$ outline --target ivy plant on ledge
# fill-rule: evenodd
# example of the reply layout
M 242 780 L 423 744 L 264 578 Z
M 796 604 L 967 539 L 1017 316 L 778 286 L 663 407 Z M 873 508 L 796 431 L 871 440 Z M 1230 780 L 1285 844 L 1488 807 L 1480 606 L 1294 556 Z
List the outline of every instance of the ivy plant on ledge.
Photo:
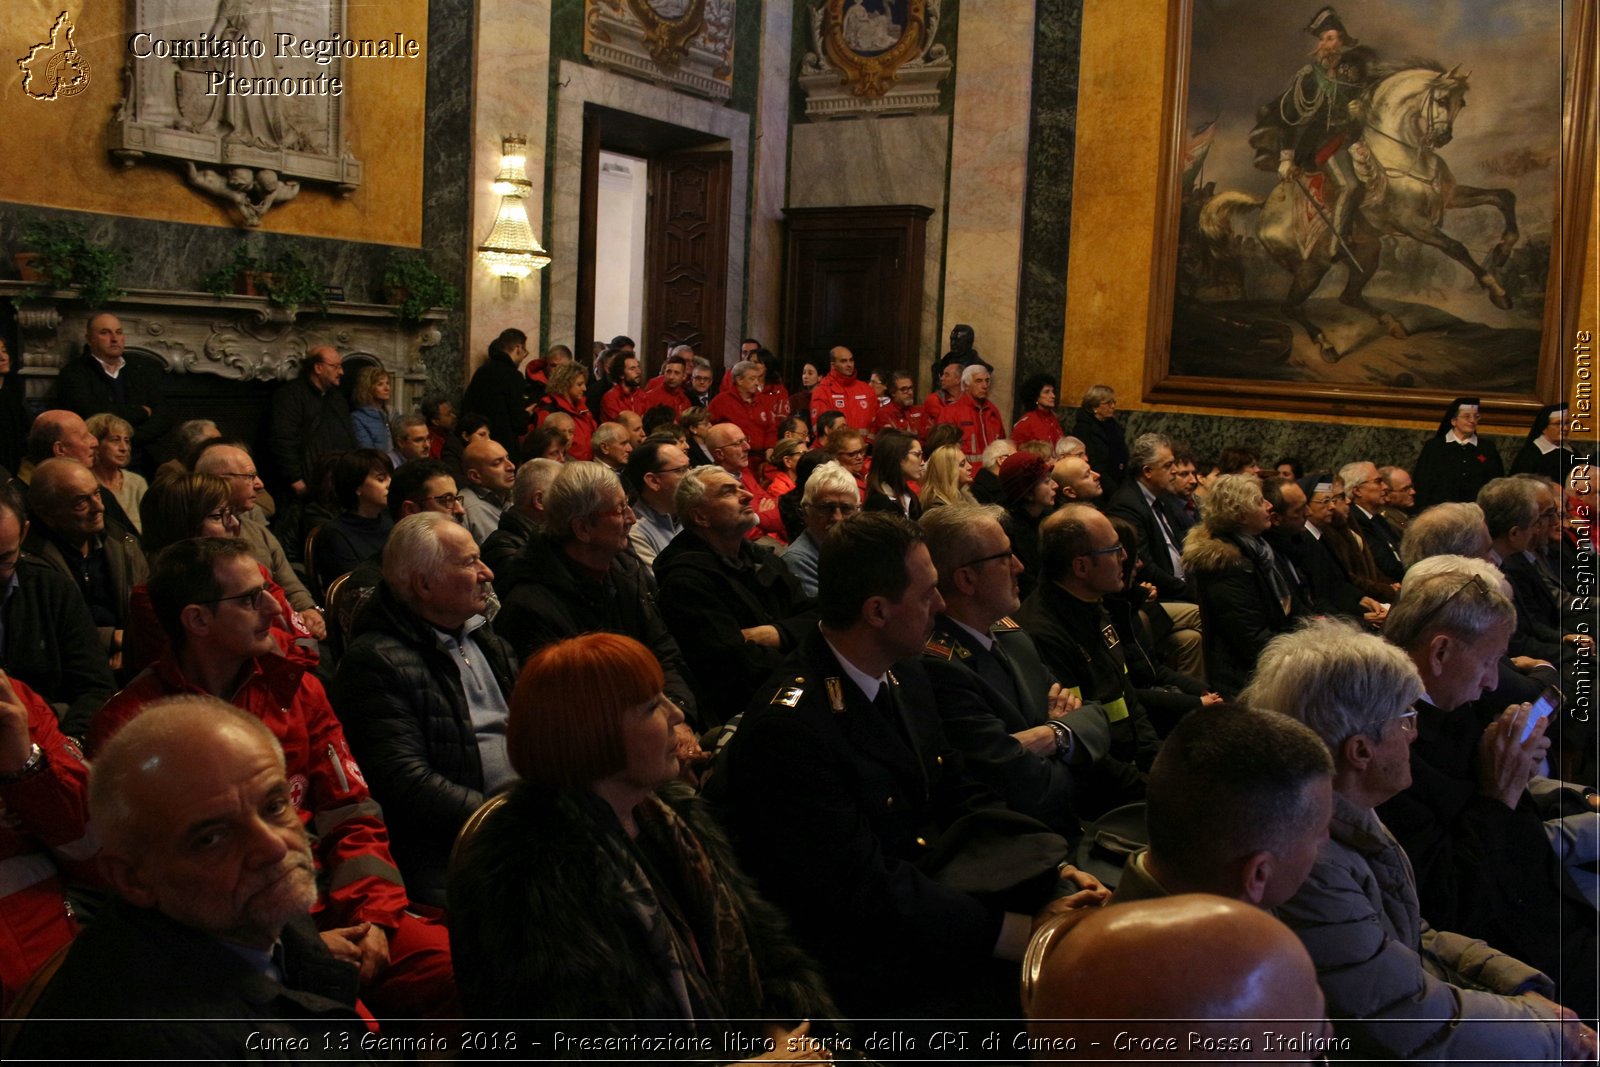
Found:
M 421 254 L 397 252 L 390 253 L 383 279 L 385 302 L 397 305 L 397 316 L 401 323 L 408 326 L 415 326 L 421 323 L 426 312 L 436 307 L 452 310 L 459 304 L 459 295 L 455 287 L 435 273 Z
M 324 284 L 317 276 L 310 263 L 297 248 L 290 247 L 269 257 L 251 243 L 240 243 L 230 260 L 203 276 L 200 283 L 203 290 L 219 298 L 234 294 L 264 296 L 273 304 L 288 307 L 307 307 L 326 312 L 326 294 Z
M 83 226 L 74 222 L 41 220 L 30 223 L 19 233 L 19 242 L 25 250 L 16 255 L 18 269 L 24 280 L 37 283 L 31 290 L 12 298 L 15 305 L 56 290 L 74 290 L 89 307 L 100 307 L 125 294 L 118 282 L 118 274 L 132 259 L 126 249 L 90 242 Z

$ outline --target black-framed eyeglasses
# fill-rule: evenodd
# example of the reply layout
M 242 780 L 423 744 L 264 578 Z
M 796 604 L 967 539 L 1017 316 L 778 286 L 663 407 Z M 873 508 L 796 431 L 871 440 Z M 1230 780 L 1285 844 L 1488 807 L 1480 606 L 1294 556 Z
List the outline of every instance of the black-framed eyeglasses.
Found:
M 659 475 L 681 474 L 689 470 L 691 465 L 687 463 L 676 466 L 659 470 L 655 472 Z
M 1114 545 L 1084 552 L 1079 554 L 1081 557 L 1090 558 L 1115 555 L 1119 556 L 1126 555 L 1126 550 L 1122 543 L 1119 542 Z
M 257 470 L 248 472 L 218 472 L 219 475 L 226 478 L 241 478 L 253 481 L 259 477 Z
M 971 560 L 958 565 L 956 569 L 980 566 L 984 564 L 1000 560 L 1010 560 L 1014 554 L 1012 549 L 1009 547 L 1004 551 Z
M 807 505 L 807 507 L 821 514 L 839 513 L 846 517 L 852 516 L 861 510 L 858 504 L 840 503 L 829 503 L 817 501 Z
M 226 525 L 228 520 L 237 518 L 238 513 L 231 507 L 224 506 L 216 511 L 206 514 L 203 519 L 222 525 Z
M 442 508 L 448 510 L 453 510 L 458 504 L 462 504 L 464 496 L 458 493 L 456 494 L 446 494 L 425 498 Z
M 254 610 L 258 609 L 262 606 L 263 598 L 270 596 L 268 584 L 263 584 L 245 592 L 223 597 L 200 600 L 193 602 L 199 604 L 219 604 L 236 600 L 242 602 L 247 609 Z

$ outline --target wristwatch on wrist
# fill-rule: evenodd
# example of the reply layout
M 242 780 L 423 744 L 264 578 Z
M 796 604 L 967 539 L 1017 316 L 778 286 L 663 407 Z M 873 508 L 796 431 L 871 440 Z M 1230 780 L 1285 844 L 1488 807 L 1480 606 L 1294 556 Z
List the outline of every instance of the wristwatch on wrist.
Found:
M 0 774 L 0 783 L 9 783 L 21 780 L 34 774 L 43 769 L 47 763 L 45 753 L 37 743 L 33 743 L 28 758 L 18 771 L 7 774 Z
M 1056 757 L 1063 760 L 1069 759 L 1072 748 L 1072 734 L 1070 728 L 1055 720 L 1048 720 L 1047 724 L 1055 735 Z

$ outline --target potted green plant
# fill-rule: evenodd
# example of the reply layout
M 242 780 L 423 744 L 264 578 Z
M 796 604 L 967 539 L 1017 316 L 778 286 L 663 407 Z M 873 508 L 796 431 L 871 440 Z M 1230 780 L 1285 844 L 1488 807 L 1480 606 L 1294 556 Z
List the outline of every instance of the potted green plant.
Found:
M 432 270 L 424 256 L 414 253 L 390 252 L 383 279 L 386 301 L 397 306 L 396 315 L 402 323 L 412 326 L 419 324 L 426 312 L 436 307 L 454 309 L 460 300 L 457 289 Z
M 26 225 L 19 235 L 19 241 L 32 256 L 26 267 L 36 285 L 25 297 L 37 297 L 54 290 L 76 290 L 80 298 L 92 307 L 98 307 L 123 295 L 125 291 L 117 283 L 118 272 L 131 260 L 126 250 L 90 242 L 82 225 L 66 221 L 39 220 Z M 19 271 L 25 269 L 19 255 Z
M 292 246 L 274 255 L 265 255 L 255 244 L 244 242 L 237 246 L 229 260 L 202 277 L 202 289 L 220 298 L 232 294 L 265 297 L 272 303 L 284 306 L 310 307 L 326 310 L 324 285 L 300 250 Z

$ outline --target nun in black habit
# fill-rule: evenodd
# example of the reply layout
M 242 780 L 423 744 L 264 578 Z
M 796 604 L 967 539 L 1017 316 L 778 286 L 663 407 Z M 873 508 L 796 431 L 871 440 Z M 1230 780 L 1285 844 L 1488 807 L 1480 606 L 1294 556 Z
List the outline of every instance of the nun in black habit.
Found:
M 1488 481 L 1505 475 L 1503 463 L 1498 451 L 1492 444 L 1480 440 L 1477 430 L 1479 415 L 1479 402 L 1477 397 L 1463 397 L 1451 402 L 1442 418 L 1435 436 L 1425 443 L 1413 471 L 1413 479 L 1417 489 L 1416 508 L 1418 512 L 1441 502 L 1474 502 L 1479 491 Z
M 1563 485 L 1576 460 L 1575 454 L 1564 445 L 1564 429 L 1568 407 L 1565 403 L 1543 406 L 1534 420 L 1524 444 L 1518 452 L 1511 467 L 1511 474 L 1534 473 Z

